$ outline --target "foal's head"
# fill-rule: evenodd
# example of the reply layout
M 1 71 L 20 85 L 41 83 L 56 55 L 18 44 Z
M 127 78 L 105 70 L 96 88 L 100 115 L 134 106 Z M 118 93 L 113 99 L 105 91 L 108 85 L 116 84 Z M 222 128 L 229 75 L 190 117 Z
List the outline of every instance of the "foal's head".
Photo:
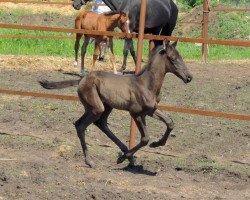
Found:
M 128 33 L 129 33 L 129 19 L 127 14 L 123 12 L 120 12 L 120 18 L 119 16 L 118 26 L 123 32 Z
M 86 4 L 88 2 L 93 0 L 72 0 L 73 2 L 72 1 L 72 6 L 75 8 L 73 9 L 80 10 L 81 6 Z
M 177 44 L 177 41 L 173 42 L 175 43 L 170 44 L 169 41 L 164 41 L 163 44 L 163 49 L 157 51 L 157 55 L 154 54 L 156 60 L 158 58 L 160 63 L 165 63 L 165 68 L 166 72 L 169 72 L 174 74 L 181 79 L 186 83 L 188 83 L 192 80 L 192 76 L 189 71 L 182 58 L 176 48 Z
M 107 18 L 109 23 L 112 24 L 113 28 L 117 27 L 117 26 L 124 32 L 128 33 L 129 31 L 129 19 L 127 14 L 121 11 L 110 11 L 103 14 L 108 17 L 110 18 Z

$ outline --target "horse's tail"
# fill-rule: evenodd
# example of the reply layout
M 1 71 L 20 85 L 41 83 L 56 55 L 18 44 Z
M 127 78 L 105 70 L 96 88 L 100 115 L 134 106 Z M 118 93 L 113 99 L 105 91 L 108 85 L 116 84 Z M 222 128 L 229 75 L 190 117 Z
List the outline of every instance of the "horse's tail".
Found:
M 38 81 L 41 86 L 46 89 L 61 89 L 73 86 L 78 85 L 81 79 L 77 80 L 70 80 L 55 82 L 52 81 L 50 82 L 46 80 Z

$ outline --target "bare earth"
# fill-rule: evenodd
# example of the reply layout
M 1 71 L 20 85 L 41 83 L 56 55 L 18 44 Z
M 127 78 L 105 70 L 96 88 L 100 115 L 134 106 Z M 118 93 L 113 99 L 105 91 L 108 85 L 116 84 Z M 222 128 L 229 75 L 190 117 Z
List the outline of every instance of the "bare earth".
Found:
M 137 153 L 137 166 L 133 168 L 126 168 L 127 163 L 116 165 L 119 149 L 101 132 L 94 126 L 88 127 L 87 140 L 92 158 L 97 165 L 97 169 L 91 169 L 85 165 L 80 145 L 73 124 L 83 113 L 83 107 L 79 102 L 71 101 L 50 100 L 41 98 L 15 96 L 0 94 L 0 200 L 29 199 L 105 199 L 109 200 L 122 199 L 164 200 L 169 199 L 250 199 L 250 159 L 249 155 L 250 145 L 249 121 L 244 121 L 168 112 L 175 123 L 175 128 L 165 147 L 154 149 L 147 147 Z M 249 106 L 250 100 L 249 91 L 250 79 L 249 60 L 244 61 L 212 62 L 205 65 L 191 61 L 187 62 L 194 76 L 194 80 L 190 84 L 186 85 L 179 79 L 173 75 L 167 75 L 162 90 L 162 99 L 161 104 L 249 115 L 250 111 Z M 55 91 L 47 91 L 41 88 L 36 81 L 43 79 L 54 80 L 73 79 L 77 78 L 64 73 L 72 71 L 73 58 L 0 55 L 0 88 L 17 90 L 76 95 L 76 87 Z M 128 143 L 129 138 L 130 116 L 124 111 L 114 111 L 109 121 L 111 128 L 124 142 Z M 151 141 L 157 140 L 164 131 L 166 127 L 161 123 L 148 118 L 148 123 Z M 99 64 L 99 69 L 112 70 L 108 63 Z M 129 69 L 134 69 L 131 60 Z
M 83 113 L 83 106 L 78 101 L 66 101 L 29 97 L 24 97 L 0 94 L 0 200 L 62 200 L 75 199 L 92 200 L 134 200 L 141 199 L 146 200 L 213 199 L 250 200 L 250 122 L 245 121 L 168 112 L 175 123 L 175 127 L 168 141 L 166 146 L 155 149 L 146 147 L 137 153 L 137 166 L 132 168 L 127 168 L 128 163 L 116 164 L 119 152 L 118 148 L 99 130 L 94 126 L 89 127 L 86 138 L 92 158 L 97 165 L 97 169 L 91 169 L 85 165 L 80 145 L 73 124 Z M 187 61 L 194 78 L 190 84 L 186 85 L 179 79 L 173 75 L 167 75 L 162 89 L 162 100 L 159 104 L 181 107 L 250 115 L 250 60 L 230 61 L 211 62 L 205 65 L 199 62 Z M 0 89 L 7 89 L 72 95 L 76 95 L 76 87 L 55 91 L 47 91 L 41 88 L 37 81 L 43 79 L 53 80 L 76 79 L 64 73 L 72 72 L 73 58 L 29 56 L 0 55 Z M 74 16 L 77 12 L 70 6 L 49 5 L 45 6 L 25 4 L 0 3 L 0 11 L 25 12 L 25 16 L 19 16 L 17 23 L 22 24 L 52 26 L 72 27 Z M 114 111 L 109 120 L 110 127 L 118 137 L 128 144 L 129 139 L 130 121 L 129 115 L 123 111 Z M 165 125 L 149 118 L 148 123 L 151 142 L 156 140 L 165 132 Z M 97 69 L 102 70 L 113 71 L 109 62 L 99 63 Z M 0 23 L 13 23 L 10 14 L 2 18 Z M 133 63 L 130 59 L 128 71 L 134 69 Z M 121 65 L 122 58 L 117 58 L 117 65 Z M 91 58 L 88 57 L 86 66 L 90 66 Z M 140 141 L 138 132 L 136 142 Z M 55 13 L 66 15 L 51 15 Z

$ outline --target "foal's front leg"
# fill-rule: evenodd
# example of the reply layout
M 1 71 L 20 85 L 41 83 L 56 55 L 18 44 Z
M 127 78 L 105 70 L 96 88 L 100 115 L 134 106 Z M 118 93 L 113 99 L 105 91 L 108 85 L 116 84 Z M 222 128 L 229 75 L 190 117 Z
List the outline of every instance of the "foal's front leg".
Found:
M 107 43 L 109 50 L 110 48 L 110 61 L 113 67 L 113 73 L 116 74 L 117 74 L 116 63 L 116 62 L 113 49 L 113 39 L 114 38 L 110 37 L 107 39 Z
M 151 114 L 148 115 L 150 116 L 165 123 L 167 127 L 167 129 L 165 133 L 162 137 L 162 138 L 157 141 L 153 142 L 149 145 L 152 149 L 153 148 L 160 146 L 164 146 L 165 145 L 170 133 L 173 129 L 174 128 L 174 124 L 171 118 L 165 115 L 159 110 L 158 109 L 154 110 Z
M 136 153 L 142 147 L 147 145 L 149 141 L 149 138 L 146 126 L 145 116 L 138 116 L 134 117 L 132 116 L 135 121 L 141 135 L 141 139 L 140 143 L 136 145 L 136 146 L 129 150 L 128 151 L 128 152 L 118 158 L 117 163 L 117 164 L 121 163 L 125 160 L 127 159 L 131 160 L 135 152 Z

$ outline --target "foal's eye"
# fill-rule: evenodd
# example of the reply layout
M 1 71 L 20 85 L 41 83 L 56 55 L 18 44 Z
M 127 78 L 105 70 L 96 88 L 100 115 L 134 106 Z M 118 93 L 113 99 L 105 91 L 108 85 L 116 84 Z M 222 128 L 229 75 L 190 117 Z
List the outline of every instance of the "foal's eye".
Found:
M 170 59 L 173 63 L 174 62 L 176 61 L 176 57 L 170 57 Z

